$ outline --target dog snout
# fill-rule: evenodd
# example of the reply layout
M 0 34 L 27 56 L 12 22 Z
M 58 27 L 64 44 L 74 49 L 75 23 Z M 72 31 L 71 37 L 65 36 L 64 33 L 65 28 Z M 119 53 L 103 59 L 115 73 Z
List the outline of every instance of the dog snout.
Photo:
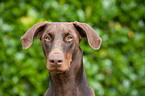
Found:
M 64 58 L 65 57 L 61 54 L 50 54 L 49 57 L 49 61 L 52 66 L 57 67 L 59 67 L 62 63 L 63 65 Z

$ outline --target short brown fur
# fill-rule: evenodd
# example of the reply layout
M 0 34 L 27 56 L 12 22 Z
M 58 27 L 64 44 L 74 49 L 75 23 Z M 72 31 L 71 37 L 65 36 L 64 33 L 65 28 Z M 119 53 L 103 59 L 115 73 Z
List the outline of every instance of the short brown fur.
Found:
M 46 65 L 49 72 L 49 87 L 46 92 L 44 96 L 95 96 L 95 95 L 92 89 L 89 85 L 86 77 L 84 68 L 83 63 L 83 54 L 80 47 L 79 48 L 79 43 L 83 38 L 87 37 L 88 41 L 88 42 L 93 49 L 99 49 L 101 44 L 101 39 L 97 34 L 89 25 L 85 23 L 81 23 L 77 22 L 78 21 L 68 23 L 62 22 L 58 22 L 52 23 L 46 21 L 42 23 L 38 23 L 31 27 L 24 35 L 21 39 L 22 41 L 23 48 L 26 49 L 30 47 L 33 41 L 34 37 L 38 37 L 41 41 L 41 44 L 44 55 L 45 56 L 47 65 Z

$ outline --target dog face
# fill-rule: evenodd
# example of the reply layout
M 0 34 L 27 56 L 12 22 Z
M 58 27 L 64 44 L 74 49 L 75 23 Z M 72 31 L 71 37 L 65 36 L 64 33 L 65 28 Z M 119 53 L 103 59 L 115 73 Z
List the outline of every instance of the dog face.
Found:
M 60 73 L 67 71 L 69 69 L 71 61 L 72 61 L 73 57 L 77 51 L 79 46 L 79 36 L 77 31 L 73 24 L 54 23 L 50 25 L 46 28 L 46 30 L 42 35 L 41 39 L 42 49 L 44 54 L 46 58 L 47 65 L 47 69 L 51 72 Z
M 79 41 L 84 38 L 87 37 L 88 42 L 91 47 L 96 50 L 100 48 L 101 42 L 102 41 L 100 37 L 97 34 L 88 24 L 84 23 L 75 22 L 67 23 L 60 23 L 56 22 L 54 23 L 48 22 L 44 22 L 42 23 L 38 23 L 31 27 L 21 38 L 23 48 L 26 49 L 30 47 L 33 42 L 33 40 L 36 36 L 37 37 L 41 40 L 42 49 L 46 59 L 47 64 L 46 68 L 47 66 L 48 71 L 56 73 L 56 74 L 66 72 L 71 66 L 71 62 L 77 51 L 79 47 Z

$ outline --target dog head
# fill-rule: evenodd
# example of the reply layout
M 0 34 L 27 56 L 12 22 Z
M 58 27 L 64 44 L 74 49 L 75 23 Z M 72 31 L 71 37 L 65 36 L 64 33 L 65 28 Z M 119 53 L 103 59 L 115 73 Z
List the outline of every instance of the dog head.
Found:
M 79 43 L 83 38 L 87 37 L 88 42 L 91 47 L 96 50 L 100 48 L 101 42 L 102 41 L 100 37 L 97 34 L 89 25 L 85 23 L 81 23 L 77 22 L 78 21 L 68 23 L 62 22 L 54 22 L 54 23 L 44 21 L 46 22 L 40 23 L 38 23 L 31 27 L 21 38 L 23 49 L 26 49 L 30 47 L 35 37 L 39 38 L 41 41 L 41 43 L 42 49 L 46 59 L 47 64 L 46 68 L 47 66 L 48 71 L 56 73 L 62 73 L 68 70 L 71 65 L 71 62 L 77 51 L 79 47 Z

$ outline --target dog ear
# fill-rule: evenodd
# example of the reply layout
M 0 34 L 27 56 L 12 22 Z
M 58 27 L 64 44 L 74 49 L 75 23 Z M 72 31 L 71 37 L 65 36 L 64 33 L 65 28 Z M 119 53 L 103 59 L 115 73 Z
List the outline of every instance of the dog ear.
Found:
M 95 31 L 96 30 L 92 29 L 93 28 L 89 25 L 85 23 L 80 23 L 76 21 L 73 23 L 75 27 L 78 31 L 81 39 L 85 38 L 86 36 L 89 44 L 93 49 L 98 50 L 100 47 L 102 40 Z
M 23 49 L 28 49 L 32 44 L 35 37 L 37 36 L 37 38 L 41 38 L 41 36 L 43 33 L 46 27 L 47 26 L 51 23 L 46 21 L 42 23 L 38 23 L 34 25 L 21 37 L 21 41 L 22 43 Z

